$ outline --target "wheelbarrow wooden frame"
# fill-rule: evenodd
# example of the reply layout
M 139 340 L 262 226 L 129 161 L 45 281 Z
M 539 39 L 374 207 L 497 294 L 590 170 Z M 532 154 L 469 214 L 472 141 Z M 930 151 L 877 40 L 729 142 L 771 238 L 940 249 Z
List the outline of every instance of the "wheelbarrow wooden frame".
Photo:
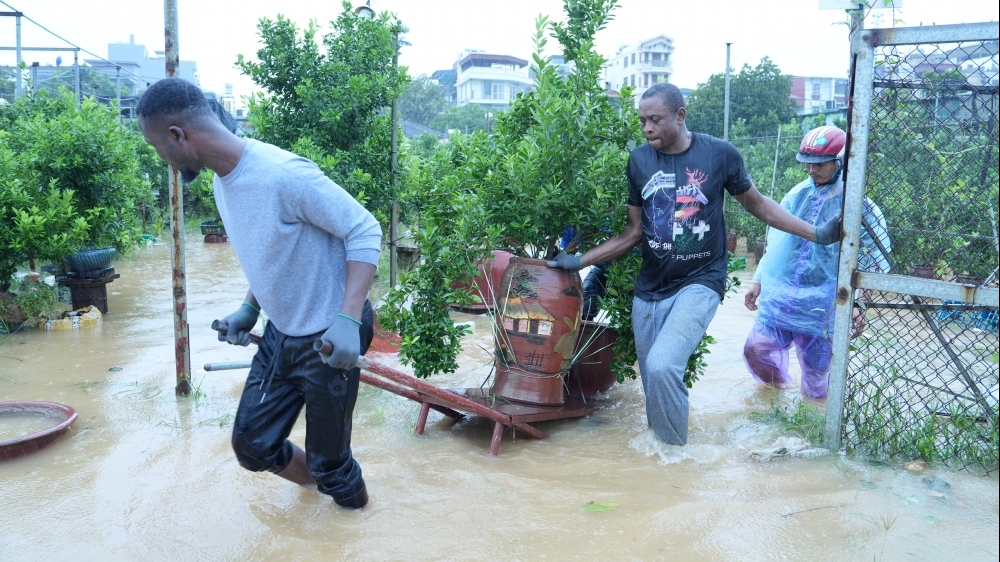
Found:
M 447 390 L 376 362 L 364 356 L 359 356 L 358 367 L 362 369 L 360 381 L 419 403 L 421 407 L 415 429 L 417 435 L 423 435 L 429 411 L 433 409 L 457 421 L 467 414 L 474 414 L 492 420 L 494 424 L 488 455 L 497 456 L 504 429 L 508 427 L 535 438 L 544 439 L 549 435 L 529 423 L 588 415 L 601 407 L 597 402 L 568 397 L 565 404 L 556 407 L 509 403 L 494 397 L 478 388 L 465 389 L 461 391 Z M 228 369 L 249 368 L 251 362 L 237 363 L 204 364 L 206 372 Z M 251 343 L 259 344 L 260 336 L 251 333 Z M 212 323 L 213 329 L 222 333 L 217 320 Z M 322 340 L 317 340 L 317 345 L 322 347 Z

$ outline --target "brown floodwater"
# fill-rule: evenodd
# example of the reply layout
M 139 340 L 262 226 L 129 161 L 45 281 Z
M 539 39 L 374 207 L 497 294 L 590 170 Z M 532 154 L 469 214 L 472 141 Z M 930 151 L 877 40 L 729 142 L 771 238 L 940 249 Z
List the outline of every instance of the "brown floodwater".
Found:
M 718 342 L 710 349 L 708 372 L 692 389 L 689 446 L 661 445 L 646 428 L 641 383 L 632 380 L 609 391 L 599 412 L 584 418 L 541 423 L 550 438 L 537 441 L 505 433 L 497 458 L 486 455 L 493 423 L 475 416 L 454 424 L 432 410 L 423 436 L 413 435 L 419 405 L 363 384 L 355 414 L 353 443 L 373 500 L 361 511 L 342 510 L 322 495 L 268 474 L 249 473 L 238 466 L 229 445 L 231 422 L 247 371 L 204 372 L 204 363 L 249 360 L 254 350 L 219 343 L 208 325 L 239 305 L 248 287 L 229 244 L 205 244 L 194 234 L 187 237 L 187 289 L 195 392 L 189 399 L 175 396 L 169 247 L 161 244 L 141 249 L 133 259 L 115 263 L 121 277 L 108 286 L 109 312 L 97 328 L 56 332 L 22 329 L 0 346 L 0 400 L 54 401 L 73 406 L 80 416 L 65 437 L 39 452 L 0 463 L 0 560 L 467 560 L 491 559 L 736 560 L 998 560 L 998 478 L 936 468 L 920 472 L 839 454 L 758 462 L 747 454 L 788 435 L 779 426 L 756 418 L 776 395 L 756 386 L 741 361 L 742 345 L 754 319 L 737 294 L 726 300 L 708 331 Z M 430 379 L 447 388 L 479 387 L 489 372 L 489 327 L 485 318 L 456 313 L 456 321 L 475 321 L 477 332 L 467 338 L 458 373 Z M 300 422 L 291 437 L 301 445 L 305 426 Z M 389 355 L 373 359 L 404 369 Z

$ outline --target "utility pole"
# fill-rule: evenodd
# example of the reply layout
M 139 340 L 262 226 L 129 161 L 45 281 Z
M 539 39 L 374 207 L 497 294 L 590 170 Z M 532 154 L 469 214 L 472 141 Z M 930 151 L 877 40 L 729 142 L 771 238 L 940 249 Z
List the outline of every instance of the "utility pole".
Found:
M 731 76 L 730 63 L 730 53 L 732 43 L 726 43 L 726 58 L 725 81 L 724 106 L 724 126 L 723 139 L 728 141 L 729 137 L 730 107 L 730 80 Z
M 191 391 L 191 372 L 189 334 L 187 315 L 186 282 L 184 242 L 183 190 L 181 186 L 179 170 L 170 165 L 169 170 L 170 183 L 169 190 L 171 206 L 172 273 L 176 381 L 175 394 L 188 396 Z M 164 0 L 165 60 L 165 77 L 174 78 L 179 67 L 178 16 L 177 0 Z

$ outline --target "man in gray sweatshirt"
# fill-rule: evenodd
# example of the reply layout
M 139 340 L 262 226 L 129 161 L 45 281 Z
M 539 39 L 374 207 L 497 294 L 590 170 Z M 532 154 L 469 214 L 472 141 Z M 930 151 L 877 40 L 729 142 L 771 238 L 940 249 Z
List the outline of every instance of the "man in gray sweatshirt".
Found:
M 189 182 L 205 167 L 215 172 L 214 195 L 227 233 L 250 285 L 241 307 L 221 321 L 220 340 L 245 346 L 262 310 L 269 318 L 245 385 L 234 424 L 232 446 L 242 467 L 254 471 L 269 471 L 300 485 L 315 486 L 345 508 L 361 508 L 369 500 L 360 467 L 350 452 L 351 422 L 359 385 L 358 356 L 366 351 L 372 337 L 372 314 L 367 298 L 379 258 L 382 231 L 373 216 L 308 160 L 268 144 L 241 138 L 227 130 L 208 106 L 201 89 L 179 78 L 159 80 L 144 93 L 137 108 L 138 123 L 148 144 Z M 287 438 L 303 406 L 307 405 L 305 451 L 290 442 Z M 333 344 L 334 351 L 328 356 L 313 352 L 312 342 L 319 337 Z

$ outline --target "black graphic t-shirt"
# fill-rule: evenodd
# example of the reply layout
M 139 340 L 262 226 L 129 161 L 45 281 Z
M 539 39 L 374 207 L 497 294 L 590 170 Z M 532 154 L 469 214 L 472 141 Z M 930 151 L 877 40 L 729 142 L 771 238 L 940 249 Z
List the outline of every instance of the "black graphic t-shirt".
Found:
M 642 245 L 643 261 L 635 287 L 635 295 L 642 300 L 653 301 L 669 298 L 684 286 L 695 283 L 714 289 L 723 297 L 726 272 L 726 230 L 723 211 L 724 190 L 733 195 L 741 195 L 753 186 L 740 152 L 730 143 L 707 135 L 692 133 L 691 144 L 685 152 L 669 155 L 660 153 L 646 143 L 631 151 L 627 171 L 630 188 L 629 205 L 642 207 Z

